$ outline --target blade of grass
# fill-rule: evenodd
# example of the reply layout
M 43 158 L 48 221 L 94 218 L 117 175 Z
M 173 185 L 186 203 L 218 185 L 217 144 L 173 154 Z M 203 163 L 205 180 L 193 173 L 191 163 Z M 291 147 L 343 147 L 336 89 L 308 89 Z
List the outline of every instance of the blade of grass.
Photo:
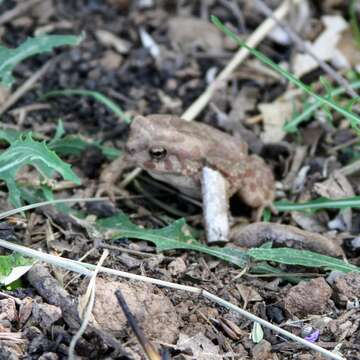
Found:
M 52 91 L 47 93 L 42 96 L 41 99 L 46 99 L 51 97 L 62 96 L 89 96 L 93 98 L 104 105 L 117 116 L 127 123 L 131 123 L 131 120 L 116 103 L 106 96 L 96 91 L 85 90 L 79 89 L 67 89 L 63 90 Z
M 360 118 L 355 114 L 343 108 L 336 103 L 322 96 L 315 93 L 306 85 L 296 77 L 275 63 L 270 59 L 266 56 L 257 50 L 248 46 L 245 42 L 241 40 L 238 36 L 225 26 L 216 16 L 212 15 L 211 19 L 214 25 L 226 35 L 235 41 L 240 47 L 244 47 L 250 52 L 259 60 L 268 66 L 305 92 L 313 97 L 322 103 L 327 105 L 331 108 L 335 110 L 349 120 L 354 128 L 360 133 Z
M 354 36 L 354 38 L 358 47 L 360 48 L 360 30 L 358 20 L 357 21 L 356 6 L 357 0 L 351 0 L 349 6 L 349 13 L 351 29 Z
M 333 199 L 321 198 L 303 203 L 293 203 L 286 201 L 281 201 L 274 203 L 275 208 L 280 212 L 291 211 L 304 211 L 309 210 L 332 209 L 358 208 L 360 208 L 360 196 L 354 196 L 354 197 L 332 200 Z
M 320 267 L 334 271 L 349 272 L 360 272 L 360 268 L 356 266 L 346 263 L 344 261 L 331 257 L 306 250 L 302 250 L 286 248 L 274 248 L 270 249 L 266 248 L 253 248 L 248 251 L 248 255 L 259 261 L 271 261 L 284 264 L 293 265 L 300 265 L 308 267 Z
M 292 119 L 283 126 L 283 130 L 290 133 L 296 132 L 299 124 L 308 120 L 313 112 L 317 110 L 321 105 L 321 103 L 319 100 L 315 100 L 311 105 L 304 109 L 304 111 L 297 116 Z M 332 97 L 340 95 L 345 93 L 347 91 L 342 87 L 333 90 L 329 95 Z M 357 81 L 350 84 L 350 87 L 355 90 L 360 88 L 360 81 Z

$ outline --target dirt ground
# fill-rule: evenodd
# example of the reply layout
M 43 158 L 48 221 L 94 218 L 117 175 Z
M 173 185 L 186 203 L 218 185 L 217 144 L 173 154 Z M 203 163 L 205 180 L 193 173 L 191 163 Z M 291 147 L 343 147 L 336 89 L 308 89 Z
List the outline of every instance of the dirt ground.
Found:
M 59 48 L 50 53 L 35 56 L 16 66 L 14 83 L 7 97 L 14 93 L 37 71 L 48 64 L 45 72 L 30 89 L 1 114 L 3 127 L 40 134 L 45 139 L 52 139 L 61 118 L 66 132 L 123 151 L 130 127 L 108 108 L 90 96 L 56 96 L 45 100 L 40 97 L 51 90 L 84 89 L 100 92 L 116 102 L 128 116 L 155 114 L 181 115 L 197 99 L 232 58 L 238 46 L 220 33 L 208 19 L 214 14 L 245 39 L 266 19 L 254 1 L 208 0 L 191 1 L 149 0 L 41 0 L 8 21 L 1 22 L 1 16 L 25 1 L 4 0 L 0 6 L 0 33 L 3 44 L 15 48 L 28 37 L 38 33 L 86 35 L 80 46 Z M 327 350 L 335 350 L 346 359 L 360 359 L 360 275 L 268 262 L 262 271 L 252 267 L 240 268 L 205 254 L 186 250 L 173 250 L 157 253 L 152 243 L 127 237 L 111 242 L 105 233 L 90 234 L 83 222 L 54 208 L 38 208 L 0 225 L 0 237 L 55 255 L 96 264 L 106 248 L 110 252 L 103 265 L 109 268 L 180 284 L 202 288 Z M 210 102 L 196 119 L 246 141 L 250 152 L 263 158 L 273 171 L 276 181 L 276 199 L 303 202 L 323 196 L 333 199 L 360 195 L 360 183 L 357 171 L 343 172 L 345 167 L 359 158 L 358 134 L 341 115 L 334 113 L 332 121 L 326 121 L 326 112 L 319 110 L 294 133 L 283 133 L 282 128 L 287 113 L 291 117 L 296 107 L 300 112 L 306 98 L 285 79 L 251 57 L 233 72 L 229 80 L 218 86 Z M 100 274 L 97 279 L 96 298 L 90 324 L 75 348 L 79 359 L 146 359 L 145 354 L 119 306 L 114 291 L 120 289 L 145 336 L 166 359 L 324 359 L 321 355 L 264 327 L 255 334 L 253 321 L 197 295 L 156 285 Z M 21 288 L 0 292 L 0 359 L 67 359 L 71 340 L 81 323 L 78 311 L 89 281 L 87 277 L 38 262 L 22 280 Z M 323 209 L 315 213 L 283 212 L 272 216 L 270 226 L 262 223 L 243 229 L 254 221 L 252 210 L 238 199 L 231 199 L 232 223 L 241 224 L 243 242 L 226 245 L 256 247 L 270 240 L 276 246 L 295 247 L 342 258 L 352 265 L 360 266 L 359 228 L 360 218 L 358 210 Z M 117 200 L 77 205 L 77 209 L 96 218 L 107 218 L 121 210 L 136 224 L 148 228 L 162 228 L 182 217 L 194 228 L 197 240 L 205 241 L 200 202 L 192 200 L 143 172 L 124 188 L 119 185 L 129 172 L 125 172 L 115 186 Z M 59 189 L 55 197 L 95 197 L 101 185 L 100 176 L 109 169 L 110 160 L 95 146 L 90 146 L 79 156 L 63 156 L 82 180 L 81 186 Z M 349 25 L 349 1 L 306 1 L 308 12 L 302 18 L 296 10 L 289 21 L 293 27 L 301 26 L 300 36 L 311 43 L 325 30 L 323 16 L 339 16 Z M 257 48 L 276 62 L 299 74 L 304 82 L 323 92 L 319 77 L 324 71 L 315 66 L 302 72 L 295 60 L 300 51 L 282 34 L 266 36 Z M 358 49 L 347 35 L 340 40 L 342 53 L 348 60 L 349 68 L 356 68 Z M 1 191 L 1 211 L 8 210 L 6 186 Z M 279 0 L 264 1 L 273 11 L 281 4 Z M 346 75 L 346 67 L 338 67 L 337 73 Z M 278 270 L 279 275 L 267 271 L 269 265 Z M 28 180 L 35 173 L 29 169 Z

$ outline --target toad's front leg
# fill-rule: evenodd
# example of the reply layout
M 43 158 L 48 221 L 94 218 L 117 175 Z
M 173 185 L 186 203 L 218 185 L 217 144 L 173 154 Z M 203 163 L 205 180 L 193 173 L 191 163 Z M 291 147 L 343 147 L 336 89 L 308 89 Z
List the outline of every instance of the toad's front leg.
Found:
M 115 184 L 126 169 L 135 166 L 127 160 L 126 156 L 120 156 L 104 168 L 101 173 L 100 178 L 100 183 L 99 188 L 97 191 L 96 196 L 108 195 L 112 201 L 115 201 L 115 196 L 117 192 Z

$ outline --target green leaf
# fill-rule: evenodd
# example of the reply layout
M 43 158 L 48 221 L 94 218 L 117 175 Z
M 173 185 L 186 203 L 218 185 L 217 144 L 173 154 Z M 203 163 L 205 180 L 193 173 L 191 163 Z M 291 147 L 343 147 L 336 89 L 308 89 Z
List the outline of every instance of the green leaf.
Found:
M 104 229 L 112 229 L 111 239 L 116 239 L 126 237 L 145 240 L 153 242 L 156 246 L 158 251 L 163 251 L 177 249 L 184 249 L 202 252 L 213 256 L 241 267 L 245 266 L 247 262 L 247 257 L 245 253 L 235 248 L 229 248 L 209 247 L 200 243 L 191 236 L 186 230 L 186 224 L 184 219 L 180 219 L 169 225 L 161 229 L 144 229 L 132 223 L 122 212 L 112 217 L 101 220 L 97 222 L 100 227 Z
M 63 123 L 61 119 L 59 119 L 58 124 L 56 130 L 56 132 L 53 138 L 49 143 L 50 146 L 51 144 L 51 143 L 62 138 L 65 134 L 65 131 Z
M 88 96 L 92 97 L 96 100 L 104 105 L 117 116 L 127 123 L 131 123 L 131 120 L 116 103 L 112 101 L 112 100 L 101 93 L 96 91 L 92 91 L 79 89 L 66 89 L 62 90 L 52 91 L 45 94 L 41 97 L 44 99 L 51 97 L 60 96 L 75 96 L 73 95 L 82 96 Z
M 360 31 L 357 14 L 357 0 L 351 0 L 349 6 L 349 13 L 351 29 L 356 43 L 357 47 L 360 48 Z
M 83 40 L 83 36 L 61 35 L 45 35 L 28 39 L 16 48 L 7 48 L 4 46 L 0 46 L 0 80 L 3 85 L 10 87 L 14 80 L 12 73 L 17 64 L 18 64 L 25 59 L 34 55 L 49 52 L 54 48 L 65 45 L 78 45 Z
M 286 200 L 282 201 L 275 202 L 274 205 L 277 210 L 282 212 L 285 211 L 307 211 L 311 210 L 313 211 L 321 209 L 337 209 L 356 208 L 360 208 L 360 196 L 355 196 L 347 198 L 339 199 L 328 199 L 323 197 L 318 199 L 312 200 L 308 202 L 302 203 L 292 203 Z
M 263 248 L 253 248 L 248 251 L 248 255 L 259 261 L 270 261 L 290 265 L 300 265 L 310 267 L 323 268 L 327 270 L 332 270 L 344 272 L 360 272 L 360 268 L 335 258 L 323 255 L 313 252 L 305 250 L 301 250 L 286 248 L 267 249 Z
M 327 105 L 336 111 L 341 114 L 349 120 L 352 126 L 356 131 L 360 132 L 360 119 L 355 113 L 351 112 L 337 104 L 336 102 L 332 101 L 327 98 L 317 94 L 310 87 L 305 84 L 295 76 L 278 65 L 269 58 L 256 49 L 250 47 L 234 33 L 223 24 L 216 16 L 212 15 L 211 19 L 214 25 L 226 35 L 235 41 L 240 47 L 244 47 L 246 49 L 259 60 L 263 63 L 267 65 L 272 69 L 292 83 L 317 100 L 323 105 Z
M 8 143 L 9 144 L 13 143 L 16 140 L 23 134 L 26 134 L 26 132 L 23 132 L 23 133 L 15 129 L 0 129 L 0 141 L 4 141 Z
M 30 269 L 35 260 L 33 259 L 26 258 L 17 253 L 11 254 L 13 255 L 0 256 L 0 284 L 7 285 L 17 280 Z
M 37 169 L 45 179 L 50 179 L 56 170 L 65 180 L 71 181 L 77 184 L 82 182 L 71 169 L 71 167 L 60 159 L 54 152 L 48 149 L 47 145 L 43 142 L 38 142 L 33 140 L 30 134 L 23 138 L 19 139 L 13 142 L 0 156 L 0 179 L 4 180 L 8 188 L 10 202 L 16 207 L 21 207 L 21 194 L 16 184 L 15 179 L 17 171 L 25 165 L 31 165 Z
M 84 150 L 90 146 L 94 146 L 98 147 L 106 158 L 113 160 L 121 156 L 121 151 L 112 147 L 102 146 L 99 141 L 92 141 L 84 139 L 77 135 L 64 135 L 65 131 L 61 119 L 56 129 L 56 133 L 52 139 L 47 144 L 50 149 L 55 151 L 59 156 L 76 155 L 81 155 Z M 13 129 L 0 129 L 0 140 L 4 141 L 10 144 L 19 139 L 31 133 L 33 138 L 37 139 L 41 139 L 40 134 L 32 133 L 28 131 L 24 132 Z
M 251 338 L 252 342 L 256 344 L 260 343 L 263 339 L 264 335 L 264 333 L 261 326 L 258 322 L 254 322 L 253 325 L 251 333 Z

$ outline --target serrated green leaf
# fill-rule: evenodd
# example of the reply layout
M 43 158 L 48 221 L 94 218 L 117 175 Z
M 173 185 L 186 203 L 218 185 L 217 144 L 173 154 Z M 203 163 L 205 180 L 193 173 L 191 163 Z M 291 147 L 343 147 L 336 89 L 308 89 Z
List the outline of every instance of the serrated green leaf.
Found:
M 360 268 L 356 266 L 346 263 L 344 261 L 331 257 L 306 250 L 301 250 L 286 248 L 267 249 L 263 248 L 253 248 L 248 251 L 248 255 L 256 260 L 265 261 L 271 261 L 289 265 L 300 265 L 308 267 L 319 267 L 328 270 L 332 270 L 344 272 L 360 272 Z
M 247 262 L 247 257 L 245 253 L 235 248 L 229 248 L 209 247 L 200 243 L 191 236 L 186 230 L 186 224 L 184 219 L 180 219 L 169 225 L 161 229 L 144 229 L 132 223 L 125 214 L 120 213 L 112 217 L 97 221 L 100 228 L 107 229 L 111 229 L 111 237 L 113 240 L 125 237 L 140 239 L 153 242 L 156 246 L 158 251 L 163 251 L 177 249 L 184 249 L 202 252 L 213 256 L 241 267 L 245 266 Z
M 44 142 L 38 142 L 33 140 L 30 133 L 25 138 L 21 138 L 13 142 L 0 156 L 0 179 L 4 180 L 8 188 L 10 202 L 16 207 L 21 207 L 21 194 L 16 184 L 15 179 L 17 171 L 25 165 L 30 165 L 36 168 L 45 179 L 49 179 L 53 176 L 54 172 L 58 172 L 65 180 L 71 181 L 77 184 L 82 182 L 71 169 L 70 165 L 65 163 L 57 156 L 55 152 L 51 151 Z
M 14 80 L 12 74 L 12 72 L 16 66 L 18 64 L 25 59 L 34 55 L 49 52 L 56 47 L 67 45 L 78 45 L 83 40 L 83 36 L 61 35 L 45 35 L 32 38 L 29 38 L 16 48 L 8 48 L 4 46 L 0 46 L 0 80 L 3 85 L 10 87 Z
M 9 144 L 13 143 L 16 140 L 23 134 L 24 135 L 28 133 L 29 132 L 21 132 L 17 130 L 13 129 L 0 129 L 0 141 L 4 141 L 8 143 Z
M 99 148 L 107 159 L 113 160 L 121 156 L 122 152 L 115 148 L 101 145 L 99 141 L 92 141 L 84 139 L 77 135 L 68 135 L 64 136 L 64 130 L 61 120 L 55 134 L 52 140 L 50 140 L 47 144 L 50 149 L 56 152 L 59 156 L 76 155 L 80 155 L 84 150 L 90 146 L 95 146 Z M 31 133 L 33 138 L 40 139 L 40 134 L 32 133 L 28 131 L 20 131 L 13 129 L 0 129 L 0 141 L 4 141 L 10 144 L 19 139 Z
M 59 119 L 55 134 L 53 138 L 49 143 L 50 146 L 51 144 L 51 143 L 60 139 L 64 136 L 65 132 L 65 131 L 62 120 L 60 119 Z
M 26 258 L 17 253 L 11 254 L 13 255 L 0 256 L 0 283 L 4 285 L 8 285 L 18 279 L 30 269 L 32 265 L 35 261 L 34 259 Z

